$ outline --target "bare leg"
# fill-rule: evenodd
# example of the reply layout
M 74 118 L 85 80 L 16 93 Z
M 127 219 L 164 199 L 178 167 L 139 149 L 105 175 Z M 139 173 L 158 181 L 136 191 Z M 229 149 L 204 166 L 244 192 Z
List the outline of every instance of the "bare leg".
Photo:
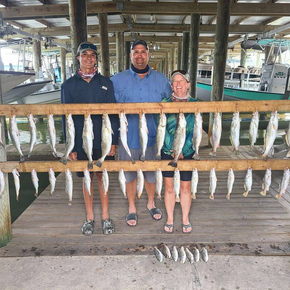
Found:
M 167 213 L 167 220 L 166 224 L 173 225 L 174 221 L 174 217 L 175 199 L 175 194 L 173 188 L 173 178 L 169 177 L 164 177 L 165 191 L 165 193 L 164 200 Z M 169 228 L 165 226 L 164 229 L 164 230 L 168 232 L 172 232 L 173 231 L 173 227 Z
M 180 196 L 180 202 L 182 210 L 182 221 L 183 225 L 187 225 L 190 223 L 189 220 L 189 214 L 191 206 L 191 200 L 192 202 L 191 195 L 191 190 L 190 185 L 191 187 L 191 181 L 181 181 L 180 184 L 180 191 L 181 189 Z M 192 228 L 190 227 L 187 228 L 183 227 L 183 232 L 191 232 Z
M 104 196 L 102 184 L 102 173 L 96 173 L 96 175 L 98 187 L 101 203 L 102 209 L 102 219 L 105 220 L 109 218 L 108 208 L 109 202 L 109 192 Z
M 136 213 L 136 207 L 135 203 L 136 193 L 136 178 L 135 180 L 131 182 L 126 184 L 127 195 L 128 199 L 129 207 L 129 213 Z M 129 220 L 127 223 L 132 226 L 135 226 L 137 222 L 134 220 Z
M 84 182 L 83 180 L 83 191 L 84 199 L 86 210 L 87 216 L 87 220 L 94 220 L 93 207 L 93 173 L 90 174 L 91 178 L 91 197 L 85 187 Z

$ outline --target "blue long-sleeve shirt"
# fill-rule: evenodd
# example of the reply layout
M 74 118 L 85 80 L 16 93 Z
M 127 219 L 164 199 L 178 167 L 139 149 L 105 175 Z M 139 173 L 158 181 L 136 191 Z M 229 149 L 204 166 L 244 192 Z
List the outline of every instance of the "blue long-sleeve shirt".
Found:
M 112 81 L 98 73 L 91 79 L 89 83 L 84 80 L 75 72 L 75 75 L 64 82 L 61 87 L 61 103 L 116 103 Z M 82 147 L 82 136 L 84 121 L 84 115 L 73 115 L 73 117 L 75 128 L 75 146 L 73 150 L 79 153 L 85 154 Z M 94 137 L 93 146 L 94 149 L 101 149 L 101 139 L 102 119 L 102 115 L 91 115 L 93 126 Z M 118 134 L 119 122 L 118 115 L 109 115 L 110 117 L 112 128 L 114 133 L 112 142 L 113 146 L 118 144 Z M 65 139 L 66 139 L 65 130 L 65 119 L 63 116 L 63 130 Z
M 164 98 L 171 95 L 172 90 L 169 81 L 162 73 L 155 71 L 150 68 L 146 76 L 142 79 L 131 68 L 115 75 L 111 79 L 114 86 L 116 101 L 121 103 L 148 102 L 160 102 Z M 128 127 L 127 142 L 130 149 L 140 149 L 139 126 L 139 119 L 138 112 L 135 114 L 127 114 Z M 146 114 L 147 125 L 149 133 L 148 134 L 148 142 L 147 147 L 155 146 L 158 120 L 156 114 Z

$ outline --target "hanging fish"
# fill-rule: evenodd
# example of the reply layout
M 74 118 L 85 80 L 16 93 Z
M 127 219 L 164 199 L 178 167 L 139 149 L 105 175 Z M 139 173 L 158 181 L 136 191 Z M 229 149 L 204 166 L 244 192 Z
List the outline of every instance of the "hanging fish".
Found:
M 111 125 L 110 119 L 106 111 L 103 115 L 102 120 L 102 138 L 101 142 L 102 154 L 101 158 L 100 158 L 94 163 L 99 167 L 101 167 L 106 157 L 110 152 L 112 144 L 112 137 L 113 131 Z
M 128 123 L 127 118 L 124 112 L 121 112 L 119 116 L 120 116 L 120 139 L 125 150 L 128 154 L 130 157 L 133 164 L 135 164 L 135 162 L 133 158 L 132 157 L 131 152 L 129 146 L 128 148 L 127 139 Z
M 170 165 L 174 167 L 177 167 L 178 158 L 179 158 L 182 152 L 183 147 L 186 139 L 186 128 L 187 122 L 186 124 L 186 119 L 183 113 L 179 113 L 179 116 L 177 125 L 172 146 L 172 151 L 174 155 L 174 159 L 169 162 L 169 166 Z
M 0 198 L 1 198 L 4 192 L 5 187 L 5 183 L 4 174 L 0 168 Z
M 192 199 L 196 199 L 197 187 L 199 178 L 198 173 L 198 172 L 197 168 L 194 168 L 192 172 L 191 187 L 191 197 Z
M 249 138 L 251 147 L 253 148 L 258 136 L 259 119 L 259 115 L 258 111 L 255 111 L 252 115 L 252 117 L 249 129 Z
M 210 194 L 209 198 L 213 200 L 214 198 L 214 194 L 216 189 L 217 183 L 217 179 L 215 171 L 215 168 L 212 168 L 210 172 L 210 184 L 209 188 Z
M 166 257 L 164 258 L 169 258 L 170 260 L 171 256 L 171 253 L 169 248 L 166 244 L 162 244 L 161 249 L 162 254 Z
M 106 168 L 105 168 L 102 173 L 102 181 L 103 193 L 105 197 L 108 193 L 109 187 L 109 178 L 108 173 Z
M 279 188 L 279 194 L 276 195 L 276 198 L 280 199 L 282 196 L 282 195 L 286 193 L 287 188 L 289 184 L 290 178 L 290 172 L 289 168 L 285 168 L 284 171 L 283 175 Z
M 141 169 L 138 169 L 137 174 L 137 195 L 138 199 L 140 199 L 143 192 L 144 186 L 144 177 L 143 173 Z
M 35 190 L 35 196 L 37 197 L 38 195 L 39 181 L 36 170 L 34 169 L 32 169 L 31 174 L 32 182 L 34 186 Z
M 30 114 L 28 118 L 30 130 L 30 147 L 29 151 L 28 156 L 29 159 L 32 153 L 33 149 L 33 148 L 36 142 L 37 137 L 36 134 L 37 136 L 36 129 L 36 123 L 34 118 L 32 114 Z
M 13 169 L 12 173 L 13 175 L 15 187 L 16 193 L 16 199 L 18 202 L 19 198 L 20 184 L 20 175 L 17 169 Z
M 193 253 L 195 262 L 199 262 L 200 258 L 200 253 L 198 249 L 199 248 L 194 247 Z
M 277 111 L 271 113 L 271 116 L 266 130 L 266 134 L 264 140 L 264 151 L 262 155 L 263 158 L 267 158 L 271 150 L 274 145 L 275 140 L 277 136 L 278 128 L 278 115 Z
M 244 187 L 245 191 L 243 194 L 244 197 L 248 197 L 247 196 L 252 187 L 252 169 L 250 166 L 247 170 L 246 174 L 245 179 Z
M 68 114 L 66 118 L 66 145 L 65 154 L 60 160 L 62 163 L 66 165 L 69 158 L 69 154 L 71 153 L 74 148 L 75 142 L 75 131 L 74 122 L 71 114 Z
M 160 201 L 161 199 L 161 194 L 163 181 L 163 177 L 161 168 L 158 168 L 156 171 L 156 188 L 155 193 L 156 191 L 157 197 Z
M 208 262 L 208 260 L 209 258 L 207 249 L 203 247 L 201 250 L 201 257 L 204 262 Z
M 140 159 L 143 163 L 145 161 L 145 157 L 148 141 L 148 132 L 147 121 L 145 115 L 146 114 L 140 114 L 139 121 L 139 130 L 140 144 L 141 154 Z
M 57 158 L 56 145 L 56 135 L 55 124 L 53 116 L 53 114 L 49 114 L 48 116 L 47 127 L 48 125 L 49 138 L 50 146 L 52 150 L 52 153 L 55 158 Z
M 124 198 L 127 198 L 126 189 L 126 180 L 125 176 L 124 171 L 122 168 L 119 172 L 119 174 L 118 178 L 121 190 L 124 196 Z
M 203 121 L 202 116 L 199 112 L 195 114 L 195 119 L 193 135 L 193 149 L 195 150 L 194 159 L 198 160 L 200 159 L 199 154 L 199 148 L 201 144 L 202 139 L 202 135 L 203 131 L 202 125 Z
M 176 246 L 173 246 L 172 251 L 172 255 L 171 253 L 172 259 L 175 261 L 173 262 L 177 262 L 179 257 L 178 251 Z
M 163 257 L 164 257 L 161 251 L 156 247 L 154 247 L 154 252 L 155 256 L 159 262 L 162 262 L 163 261 Z
M 192 252 L 191 252 L 186 246 L 185 251 L 187 258 L 190 262 L 192 265 L 194 262 L 194 256 Z
M 5 146 L 2 139 L 2 124 L 0 121 L 0 146 L 5 147 Z
M 49 171 L 49 180 L 51 187 L 50 191 L 50 195 L 52 195 L 55 189 L 56 181 L 55 173 L 54 172 L 52 168 L 50 168 Z
M 93 161 L 92 157 L 93 149 L 93 141 L 94 137 L 93 128 L 93 124 L 90 113 L 85 117 L 84 122 L 84 124 L 82 136 L 83 144 L 82 146 L 88 158 L 88 167 L 89 169 L 93 169 Z
M 183 246 L 181 246 L 179 252 L 180 261 L 182 264 L 185 263 L 186 259 L 186 255 L 185 250 Z
M 68 167 L 65 171 L 65 191 L 68 195 L 69 199 L 68 205 L 72 205 L 73 189 L 73 183 L 72 174 Z
M 156 158 L 157 160 L 161 160 L 161 150 L 163 146 L 165 138 L 166 129 L 166 125 L 167 119 L 166 114 L 162 112 L 159 117 L 159 122 L 157 130 L 156 145 L 157 151 Z
M 83 182 L 86 190 L 88 193 L 90 197 L 91 195 L 91 178 L 90 173 L 87 168 L 86 170 L 85 168 L 84 173 Z
M 264 178 L 263 179 L 262 188 L 263 190 L 259 193 L 264 196 L 265 196 L 267 192 L 268 191 L 269 191 L 271 184 L 271 168 L 267 168 L 265 174 Z
M 234 172 L 232 168 L 230 168 L 228 173 L 227 186 L 227 193 L 226 197 L 229 201 L 230 198 L 230 195 L 232 192 L 233 187 L 235 178 Z
M 240 140 L 239 142 L 240 130 L 240 121 L 239 112 L 235 112 L 233 115 L 231 126 L 230 135 L 230 139 L 231 143 L 234 148 L 234 150 L 235 154 L 237 154 L 239 150 Z
M 217 149 L 220 145 L 220 141 L 222 132 L 222 120 L 221 115 L 218 111 L 215 115 L 213 123 L 212 132 L 212 136 L 211 134 L 210 141 L 211 145 L 213 148 L 212 152 L 209 154 L 215 157 L 216 155 Z
M 176 198 L 175 202 L 180 202 L 180 172 L 178 168 L 177 167 L 174 171 L 174 178 L 173 183 L 174 187 L 174 191 Z
M 287 152 L 286 158 L 290 158 L 290 121 L 287 129 L 285 129 L 285 135 L 283 135 L 284 140 L 289 149 L 288 154 Z
M 10 138 L 11 138 L 13 144 L 17 150 L 17 151 L 20 155 L 20 162 L 24 162 L 25 160 L 25 158 L 22 152 L 20 142 L 20 134 L 17 125 L 16 117 L 15 115 L 10 118 L 9 127 Z

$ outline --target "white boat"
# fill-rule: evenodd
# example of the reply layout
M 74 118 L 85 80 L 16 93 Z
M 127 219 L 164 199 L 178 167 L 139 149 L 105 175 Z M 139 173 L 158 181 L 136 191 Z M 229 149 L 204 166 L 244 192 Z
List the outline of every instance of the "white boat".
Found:
M 34 104 L 38 103 L 41 104 L 45 104 L 60 103 L 61 99 L 61 91 L 62 90 L 59 89 L 55 90 L 39 92 L 32 94 L 23 98 L 22 99 L 22 103 L 25 104 Z

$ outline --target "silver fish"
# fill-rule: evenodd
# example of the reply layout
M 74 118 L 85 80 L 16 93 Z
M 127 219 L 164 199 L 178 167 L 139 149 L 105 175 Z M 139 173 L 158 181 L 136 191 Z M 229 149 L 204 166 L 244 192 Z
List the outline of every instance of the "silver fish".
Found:
M 167 118 L 165 113 L 161 113 L 159 117 L 159 122 L 157 130 L 156 145 L 157 151 L 156 158 L 157 160 L 161 160 L 161 150 L 163 146 L 165 137 L 166 127 Z
M 259 115 L 258 111 L 255 111 L 252 115 L 252 117 L 249 129 L 249 138 L 251 147 L 254 147 L 254 145 L 257 139 L 258 135 L 259 119 Z
M 162 244 L 161 251 L 165 257 L 166 258 L 171 258 L 171 253 L 169 248 L 166 244 Z
M 183 246 L 181 246 L 179 251 L 180 261 L 182 264 L 185 263 L 186 259 L 186 255 L 185 250 Z
M 265 174 L 265 175 L 263 179 L 262 188 L 263 190 L 259 193 L 264 196 L 265 196 L 271 185 L 271 168 L 267 168 Z
M 32 169 L 31 174 L 32 182 L 34 186 L 35 190 L 35 196 L 37 197 L 38 195 L 39 181 L 36 170 L 34 169 Z
M 113 133 L 109 116 L 108 115 L 106 111 L 103 115 L 102 120 L 102 142 L 101 140 L 102 156 L 94 163 L 99 167 L 101 167 L 106 157 L 109 153 L 111 149 L 112 141 L 112 135 Z
M 72 174 L 68 167 L 65 171 L 65 191 L 68 195 L 69 199 L 68 205 L 72 205 L 73 188 L 73 183 Z
M 234 151 L 237 155 L 237 153 L 239 150 L 240 140 L 239 142 L 240 132 L 240 121 L 239 112 L 234 112 L 233 115 L 231 126 L 230 135 L 230 139 L 231 143 L 234 148 L 233 152 Z
M 163 255 L 161 251 L 156 247 L 154 247 L 154 253 L 158 261 L 161 262 L 163 261 Z
M 91 195 L 91 178 L 90 173 L 87 168 L 86 170 L 85 168 L 84 173 L 83 182 L 86 190 L 88 193 L 90 197 Z
M 203 247 L 201 250 L 201 257 L 204 262 L 208 262 L 208 260 L 209 258 L 207 249 Z
M 290 149 L 290 121 L 287 129 L 285 129 L 285 133 L 284 138 L 286 144 Z M 288 158 L 290 158 L 290 150 L 289 150 L 286 156 Z
M 169 162 L 169 166 L 170 165 L 174 167 L 177 167 L 178 158 L 182 152 L 182 149 L 184 145 L 186 138 L 186 119 L 184 114 L 183 113 L 179 113 L 179 116 L 177 125 L 172 146 L 172 150 L 174 155 L 174 159 Z
M 93 161 L 92 157 L 93 147 L 93 141 L 94 137 L 93 128 L 93 123 L 90 114 L 89 114 L 85 117 L 84 121 L 84 124 L 82 136 L 83 144 L 82 146 L 88 158 L 88 168 L 91 169 L 93 168 Z
M 68 114 L 66 118 L 66 147 L 64 156 L 60 159 L 61 162 L 66 165 L 69 158 L 69 155 L 72 151 L 74 147 L 75 143 L 75 131 L 74 122 L 71 114 Z
M 30 129 L 30 147 L 28 155 L 28 157 L 29 159 L 32 153 L 33 149 L 33 148 L 36 142 L 37 137 L 36 134 L 37 134 L 36 131 L 36 123 L 34 118 L 32 114 L 30 114 L 28 118 L 29 125 Z
M 122 168 L 119 172 L 119 174 L 118 178 L 121 190 L 124 195 L 124 198 L 127 198 L 126 189 L 126 180 L 125 176 L 124 171 Z
M 199 154 L 199 148 L 202 140 L 202 136 L 203 130 L 202 125 L 203 121 L 202 116 L 199 112 L 196 114 L 195 115 L 195 119 L 193 135 L 193 147 L 195 151 L 194 158 L 194 159 L 198 160 L 200 159 Z
M 140 144 L 141 154 L 140 159 L 143 163 L 145 160 L 145 155 L 147 147 L 148 141 L 148 134 L 147 121 L 145 115 L 146 114 L 141 114 L 139 118 L 139 128 Z
M 20 155 L 20 162 L 24 162 L 25 160 L 25 158 L 22 152 L 20 142 L 20 134 L 17 125 L 16 117 L 15 115 L 10 118 L 9 127 L 10 138 L 11 138 L 13 144 L 17 150 Z
M 263 158 L 267 158 L 269 153 L 273 146 L 276 138 L 277 137 L 278 125 L 278 115 L 277 111 L 271 113 L 271 116 L 266 130 L 266 134 L 264 140 L 264 151 L 262 155 Z
M 177 262 L 179 257 L 178 251 L 176 246 L 173 246 L 172 252 L 172 256 L 171 254 L 173 260 L 175 261 L 173 262 Z
M 48 117 L 48 126 L 49 138 L 50 144 L 52 151 L 53 156 L 56 158 L 57 158 L 56 145 L 56 135 L 55 124 L 53 116 L 53 114 L 50 114 Z
M 215 171 L 215 168 L 212 168 L 210 172 L 210 184 L 209 188 L 210 194 L 209 198 L 213 200 L 214 198 L 214 194 L 216 189 L 217 183 L 217 179 Z
M 220 146 L 220 142 L 222 131 L 222 120 L 221 115 L 218 111 L 215 116 L 214 118 L 212 130 L 212 134 L 210 138 L 210 142 L 213 148 L 213 151 L 209 154 L 216 157 L 216 152 L 218 147 Z
M 200 253 L 198 249 L 199 248 L 194 247 L 193 253 L 195 262 L 199 262 L 200 258 Z
M 120 139 L 125 150 L 127 152 L 131 159 L 133 164 L 135 163 L 134 159 L 132 157 L 130 149 L 128 146 L 127 141 L 127 135 L 128 127 L 127 129 L 128 123 L 127 118 L 124 112 L 121 112 L 120 115 Z
M 5 147 L 2 139 L 2 123 L 0 123 L 0 146 Z
M 226 197 L 229 201 L 230 197 L 230 195 L 232 192 L 233 187 L 235 179 L 235 177 L 234 172 L 232 168 L 230 168 L 228 173 L 227 186 L 227 193 Z
M 245 178 L 244 186 L 245 192 L 243 194 L 244 197 L 248 197 L 247 196 L 252 187 L 252 168 L 249 167 L 247 170 Z
M 137 195 L 138 199 L 140 199 L 143 192 L 144 186 L 144 177 L 143 173 L 141 169 L 138 169 L 137 174 Z
M 52 195 L 55 189 L 56 181 L 55 173 L 54 172 L 52 168 L 50 168 L 49 171 L 49 179 L 51 187 L 50 191 L 50 195 Z
M 161 194 L 163 181 L 163 177 L 161 168 L 158 168 L 156 171 L 156 188 L 155 193 L 156 191 L 157 197 L 160 201 L 161 199 Z
M 4 174 L 0 168 L 0 198 L 1 198 L 4 192 L 5 187 L 5 183 Z
M 288 168 L 284 169 L 284 171 L 283 175 L 279 188 L 279 194 L 276 195 L 276 198 L 280 199 L 282 196 L 282 195 L 286 193 L 287 188 L 289 184 L 290 178 L 290 172 L 289 168 Z
M 196 199 L 197 187 L 199 178 L 198 173 L 198 172 L 197 168 L 194 168 L 192 172 L 191 187 L 191 195 L 192 199 Z
M 186 247 L 185 250 L 187 258 L 190 262 L 192 265 L 194 262 L 194 256 L 190 250 Z
M 16 193 L 16 199 L 18 202 L 19 198 L 20 184 L 20 175 L 17 169 L 13 169 L 12 173 L 13 175 L 15 187 Z
M 177 167 L 174 171 L 174 178 L 173 182 L 174 186 L 174 191 L 176 198 L 175 202 L 180 202 L 180 172 L 178 168 Z
M 108 173 L 106 168 L 105 168 L 102 173 L 102 179 L 103 193 L 105 197 L 108 193 L 109 187 L 109 178 Z

